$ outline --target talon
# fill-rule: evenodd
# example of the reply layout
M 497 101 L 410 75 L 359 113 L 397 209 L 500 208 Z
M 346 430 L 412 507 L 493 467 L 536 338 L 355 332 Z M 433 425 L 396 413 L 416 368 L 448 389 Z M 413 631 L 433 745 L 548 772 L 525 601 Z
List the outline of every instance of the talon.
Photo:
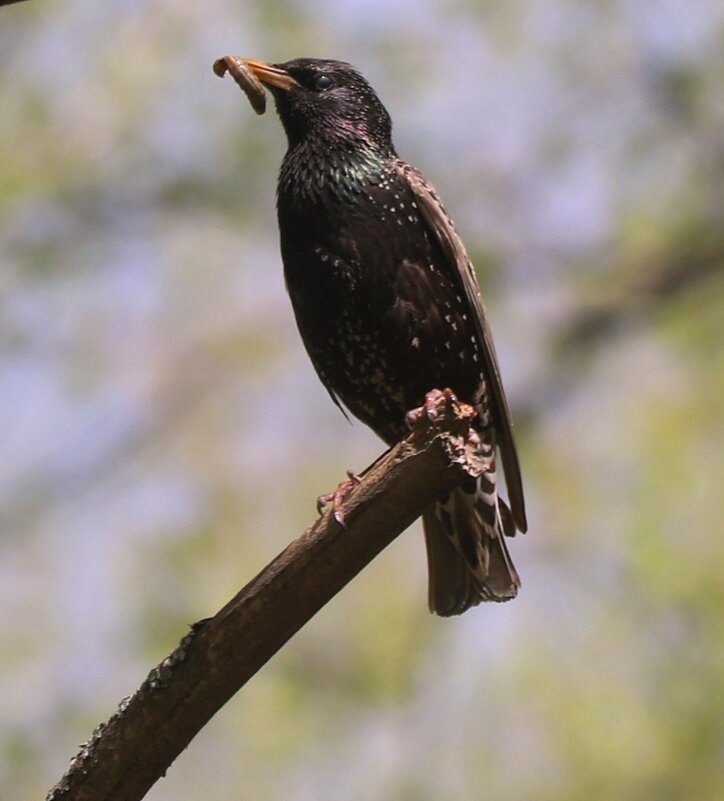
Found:
M 442 390 L 438 389 L 432 389 L 425 395 L 423 405 L 408 411 L 405 417 L 405 421 L 408 427 L 412 428 L 419 423 L 425 415 L 429 420 L 434 421 L 440 415 L 440 407 L 449 403 L 457 403 L 457 397 L 449 387 Z
M 334 492 L 322 494 L 317 498 L 316 505 L 318 513 L 321 517 L 324 511 L 324 508 L 328 503 L 332 501 L 334 497 Z
M 322 514 L 325 506 L 331 502 L 333 515 L 337 523 L 344 528 L 347 527 L 345 521 L 342 505 L 345 498 L 356 485 L 361 483 L 361 479 L 351 470 L 346 470 L 348 480 L 341 482 L 333 492 L 328 493 L 321 495 L 317 498 L 317 509 L 319 514 Z

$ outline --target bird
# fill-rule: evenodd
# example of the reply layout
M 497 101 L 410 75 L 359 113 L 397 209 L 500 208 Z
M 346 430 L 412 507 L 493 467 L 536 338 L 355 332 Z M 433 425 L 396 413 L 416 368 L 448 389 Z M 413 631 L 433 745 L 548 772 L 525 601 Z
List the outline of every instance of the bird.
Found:
M 393 146 L 391 117 L 367 79 L 349 63 L 329 59 L 299 58 L 279 63 L 236 58 L 243 86 L 253 103 L 259 83 L 271 93 L 288 142 L 277 185 L 277 211 L 284 276 L 300 335 L 316 372 L 336 404 L 362 421 L 390 446 L 408 434 L 406 415 L 423 404 L 430 389 L 444 387 L 477 411 L 475 426 L 484 473 L 434 501 L 422 515 L 429 571 L 429 610 L 441 616 L 458 615 L 482 601 L 508 601 L 516 596 L 521 583 L 505 542 L 507 537 L 527 530 L 522 482 L 511 419 L 492 338 L 475 272 L 461 239 L 435 190 L 418 169 L 401 159 Z M 498 461 L 502 463 L 508 501 L 501 496 Z M 213 67 L 220 75 L 225 70 L 221 58 Z

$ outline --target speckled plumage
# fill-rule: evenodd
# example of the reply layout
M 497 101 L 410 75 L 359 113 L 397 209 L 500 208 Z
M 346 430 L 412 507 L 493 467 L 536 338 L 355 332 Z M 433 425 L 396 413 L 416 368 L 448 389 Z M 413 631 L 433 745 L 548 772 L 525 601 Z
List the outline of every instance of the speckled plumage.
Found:
M 526 528 L 521 484 L 508 410 L 475 276 L 462 244 L 436 194 L 417 170 L 399 159 L 392 144 L 390 118 L 371 87 L 354 68 L 341 62 L 299 59 L 272 66 L 295 80 L 292 88 L 270 85 L 290 145 L 281 166 L 277 203 L 285 277 L 301 336 L 319 376 L 335 401 L 372 428 L 390 445 L 406 435 L 405 413 L 422 404 L 429 389 L 450 387 L 462 401 L 474 404 L 479 414 L 480 449 L 490 469 L 482 478 L 440 500 L 424 516 L 430 573 L 430 607 L 440 615 L 457 614 L 482 600 L 506 600 L 515 596 L 520 582 L 507 552 L 504 536 Z M 496 485 L 496 449 L 500 449 L 512 508 L 500 499 Z

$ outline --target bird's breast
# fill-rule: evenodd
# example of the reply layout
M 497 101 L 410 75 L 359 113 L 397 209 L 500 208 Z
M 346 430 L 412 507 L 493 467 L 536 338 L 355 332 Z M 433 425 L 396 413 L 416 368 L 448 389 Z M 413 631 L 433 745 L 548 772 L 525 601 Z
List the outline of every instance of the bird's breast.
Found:
M 323 382 L 355 414 L 389 442 L 404 434 L 404 412 L 421 403 L 426 392 L 435 387 L 451 386 L 463 398 L 470 398 L 481 382 L 480 365 L 470 311 L 444 260 L 428 236 L 411 198 L 393 190 L 382 193 L 365 192 L 350 203 L 307 204 L 301 214 L 298 207 L 280 205 L 280 225 L 285 278 L 302 339 Z

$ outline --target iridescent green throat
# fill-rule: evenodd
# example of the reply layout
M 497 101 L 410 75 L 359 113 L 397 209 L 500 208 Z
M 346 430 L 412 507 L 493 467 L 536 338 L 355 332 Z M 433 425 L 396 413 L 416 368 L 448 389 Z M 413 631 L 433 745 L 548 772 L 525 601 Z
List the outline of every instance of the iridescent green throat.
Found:
M 317 142 L 303 142 L 287 152 L 281 167 L 279 188 L 280 194 L 300 201 L 313 202 L 335 199 L 341 201 L 350 200 L 369 187 L 381 183 L 389 172 L 391 157 L 390 153 L 365 143 L 357 142 L 341 142 L 332 144 Z

